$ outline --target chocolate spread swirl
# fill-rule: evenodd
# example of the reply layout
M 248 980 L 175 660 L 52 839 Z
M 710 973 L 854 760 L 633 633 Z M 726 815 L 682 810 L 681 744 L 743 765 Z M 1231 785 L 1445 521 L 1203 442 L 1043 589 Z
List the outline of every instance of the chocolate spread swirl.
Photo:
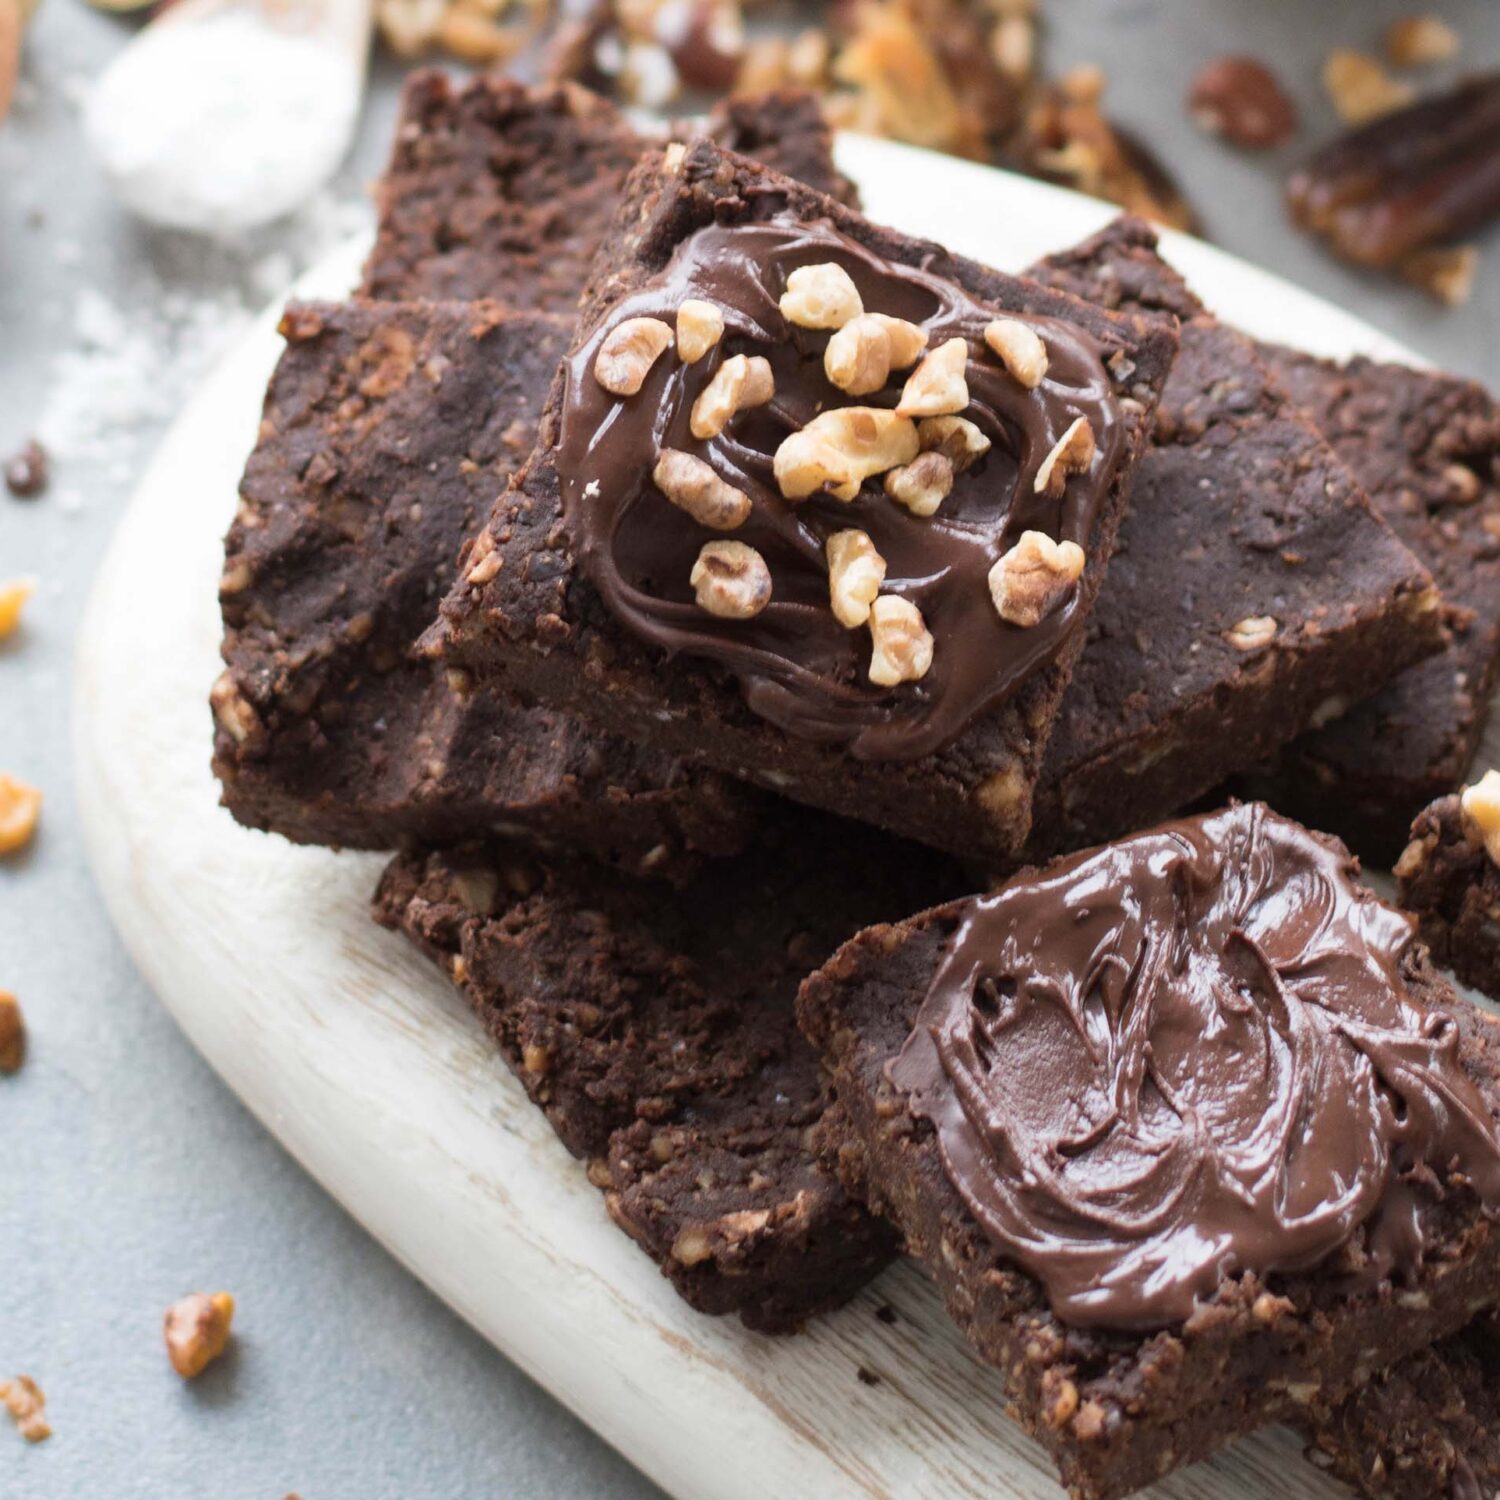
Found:
M 1349 857 L 1258 804 L 1173 823 L 1078 857 L 968 904 L 904 1049 L 889 1067 L 892 1082 L 910 1095 L 910 1110 L 934 1123 L 947 1175 L 995 1246 L 1040 1281 L 1059 1320 L 1076 1325 L 1147 1329 L 1182 1320 L 1229 1275 L 1303 1271 L 1340 1254 L 1337 1273 L 1359 1287 L 1414 1270 L 1423 1254 L 1419 1169 L 1464 1172 L 1486 1205 L 1500 1206 L 1500 1150 L 1489 1108 L 1460 1063 L 1454 1019 L 1424 1007 L 1403 978 L 1402 959 L 1415 940 L 1414 922 L 1357 885 Z
M 1035 627 L 1022 629 L 999 618 L 985 582 L 991 567 L 1027 528 L 1085 547 L 1121 456 L 1125 430 L 1101 345 L 1072 324 L 1043 316 L 1026 319 L 1048 346 L 1049 372 L 1035 391 L 1022 387 L 983 344 L 983 330 L 998 314 L 926 270 L 887 262 L 825 223 L 770 222 L 707 227 L 686 238 L 661 276 L 617 305 L 569 360 L 557 466 L 566 520 L 587 575 L 612 613 L 634 634 L 657 647 L 717 662 L 736 676 L 750 709 L 792 735 L 845 747 L 860 759 L 913 759 L 939 750 L 1051 660 L 1081 622 L 1078 592 Z M 865 309 L 905 319 L 929 331 L 928 351 L 959 335 L 970 343 L 968 418 L 993 444 L 986 455 L 961 474 L 936 515 L 921 519 L 885 494 L 877 477 L 848 504 L 823 493 L 794 503 L 782 497 L 771 467 L 780 442 L 825 409 L 851 405 L 896 406 L 909 370 L 896 372 L 883 391 L 852 399 L 826 380 L 822 359 L 830 334 L 789 325 L 777 305 L 794 268 L 827 262 L 841 265 L 857 286 Z M 718 619 L 696 606 L 689 580 L 699 548 L 716 535 L 672 505 L 651 483 L 656 454 L 667 446 L 699 457 L 752 501 L 750 518 L 727 536 L 756 548 L 770 567 L 773 601 L 751 620 Z M 830 611 L 825 539 L 849 527 L 865 531 L 889 566 L 882 591 L 915 603 L 935 640 L 933 664 L 922 680 L 882 688 L 868 682 L 870 632 L 841 626 Z M 708 356 L 687 365 L 670 349 L 655 362 L 640 392 L 622 400 L 594 379 L 594 358 L 608 332 L 629 317 L 654 317 L 674 325 L 677 308 L 692 297 L 720 307 L 727 331 Z M 776 395 L 768 405 L 738 413 L 719 437 L 699 442 L 688 429 L 691 406 L 725 359 L 740 354 L 765 356 L 773 367 Z M 1081 415 L 1091 423 L 1098 448 L 1089 471 L 1071 477 L 1060 500 L 1032 493 L 1035 473 L 1060 436 Z

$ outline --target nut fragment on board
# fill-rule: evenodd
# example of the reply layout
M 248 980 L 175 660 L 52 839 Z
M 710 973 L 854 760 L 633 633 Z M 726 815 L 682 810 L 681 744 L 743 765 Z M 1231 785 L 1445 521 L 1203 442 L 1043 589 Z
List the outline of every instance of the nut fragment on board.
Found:
M 1189 114 L 1202 129 L 1246 150 L 1265 150 L 1284 144 L 1298 131 L 1298 114 L 1295 104 L 1273 72 L 1259 59 L 1238 54 L 1214 59 L 1198 72 L 1192 84 L 1188 102 Z
M 17 997 L 9 991 L 0 990 L 0 1073 L 9 1074 L 18 1071 L 24 1060 L 25 1044 L 25 1027 L 21 1008 Z
M 1348 49 L 1334 49 L 1326 58 L 1322 74 L 1323 86 L 1335 109 L 1346 123 L 1356 125 L 1363 124 L 1410 104 L 1416 95 L 1411 85 L 1392 77 L 1378 59 L 1368 54 Z
M 50 463 L 48 454 L 41 444 L 34 439 L 29 441 L 4 463 L 4 480 L 9 493 L 19 499 L 35 499 L 45 493 L 50 479 Z
M 22 1374 L 0 1383 L 0 1402 L 12 1417 L 22 1437 L 33 1443 L 41 1442 L 52 1435 L 52 1430 L 45 1416 L 46 1397 L 31 1376 Z
M 1391 64 L 1398 67 L 1414 67 L 1445 61 L 1457 55 L 1461 47 L 1461 40 L 1457 32 L 1441 17 L 1429 14 L 1418 14 L 1398 18 L 1387 27 L 1384 37 L 1386 55 Z
M 193 1293 L 173 1304 L 164 1315 L 163 1333 L 169 1359 L 175 1371 L 185 1379 L 194 1379 L 224 1352 L 228 1344 L 235 1307 L 234 1297 L 223 1291 L 212 1294 Z
M 37 582 L 31 578 L 21 578 L 7 581 L 0 581 L 0 641 L 13 634 L 19 625 L 24 607 L 35 592 Z
M 32 840 L 38 823 L 43 799 L 39 789 L 5 773 L 0 773 L 0 856 L 11 854 L 21 850 Z

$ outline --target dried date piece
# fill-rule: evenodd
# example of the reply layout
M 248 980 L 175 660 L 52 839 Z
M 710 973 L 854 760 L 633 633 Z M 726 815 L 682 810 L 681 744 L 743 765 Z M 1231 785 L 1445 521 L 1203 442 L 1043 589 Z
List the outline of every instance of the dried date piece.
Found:
M 1412 105 L 1344 135 L 1319 151 L 1292 178 L 1286 191 L 1291 215 L 1299 226 L 1325 239 L 1335 253 L 1357 265 L 1394 268 L 1414 253 L 1460 238 L 1500 213 L 1500 73 L 1469 80 L 1448 93 Z
M 1285 143 L 1297 132 L 1298 118 L 1297 107 L 1270 69 L 1256 58 L 1245 56 L 1225 56 L 1208 63 L 1195 77 L 1188 101 L 1189 114 L 1203 129 L 1241 147 L 1254 150 L 1269 149 Z

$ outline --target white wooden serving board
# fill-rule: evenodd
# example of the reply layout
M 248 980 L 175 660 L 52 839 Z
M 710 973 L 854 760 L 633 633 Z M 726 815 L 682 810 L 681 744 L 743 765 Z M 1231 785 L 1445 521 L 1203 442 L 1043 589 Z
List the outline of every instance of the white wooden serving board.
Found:
M 514 1082 L 446 981 L 399 938 L 376 929 L 365 911 L 382 859 L 298 848 L 239 827 L 219 807 L 209 767 L 208 689 L 218 670 L 217 576 L 240 469 L 254 438 L 264 386 L 280 350 L 273 310 L 202 388 L 161 446 L 112 542 L 80 634 L 75 683 L 77 784 L 90 855 L 108 906 L 134 959 L 203 1055 L 311 1174 L 435 1292 L 671 1493 L 692 1500 L 841 1500 L 1061 1495 L 1039 1450 L 1001 1415 L 998 1381 L 966 1351 L 927 1285 L 907 1266 L 891 1270 L 852 1304 L 795 1339 L 775 1340 L 693 1313 L 605 1215 L 601 1199 Z M 989 169 L 868 139 L 843 137 L 838 154 L 874 217 L 1009 269 L 1078 240 L 1111 217 L 1097 202 Z M 1169 235 L 1166 250 L 1212 307 L 1243 329 L 1331 355 L 1414 357 L 1347 314 L 1203 244 Z M 1157 1500 L 1331 1497 L 1336 1489 L 1301 1461 L 1291 1435 L 1270 1432 L 1159 1486 Z M 311 272 L 296 292 L 337 298 L 355 283 L 365 246 L 352 243 Z M 873 1316 L 882 1302 L 898 1312 L 894 1325 Z

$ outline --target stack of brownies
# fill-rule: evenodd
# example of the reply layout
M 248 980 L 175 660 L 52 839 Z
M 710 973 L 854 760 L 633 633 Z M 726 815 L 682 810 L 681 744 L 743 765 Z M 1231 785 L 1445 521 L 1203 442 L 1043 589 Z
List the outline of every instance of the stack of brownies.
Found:
M 929 1271 L 1014 1412 L 1048 1447 L 1074 1497 L 1118 1497 L 1264 1423 L 1295 1421 L 1318 1459 L 1373 1496 L 1483 1495 L 1500 1486 L 1483 1373 L 1500 1348 L 1500 1032 L 1433 969 L 1416 920 L 1365 890 L 1345 846 L 1288 820 L 1296 811 L 1372 860 L 1394 861 L 1416 812 L 1439 796 L 1400 869 L 1427 938 L 1473 977 L 1500 974 L 1500 793 L 1481 784 L 1460 797 L 1500 666 L 1500 408 L 1473 384 L 1387 364 L 1334 365 L 1256 343 L 1214 319 L 1131 219 L 1015 278 L 864 220 L 813 101 L 790 93 L 731 101 L 703 128 L 652 141 L 583 90 L 416 76 L 409 87 L 364 283 L 349 303 L 291 305 L 221 582 L 226 670 L 212 689 L 216 771 L 237 820 L 309 844 L 395 850 L 374 907 L 445 969 L 626 1230 L 695 1308 L 783 1332 L 846 1300 L 903 1249 Z

